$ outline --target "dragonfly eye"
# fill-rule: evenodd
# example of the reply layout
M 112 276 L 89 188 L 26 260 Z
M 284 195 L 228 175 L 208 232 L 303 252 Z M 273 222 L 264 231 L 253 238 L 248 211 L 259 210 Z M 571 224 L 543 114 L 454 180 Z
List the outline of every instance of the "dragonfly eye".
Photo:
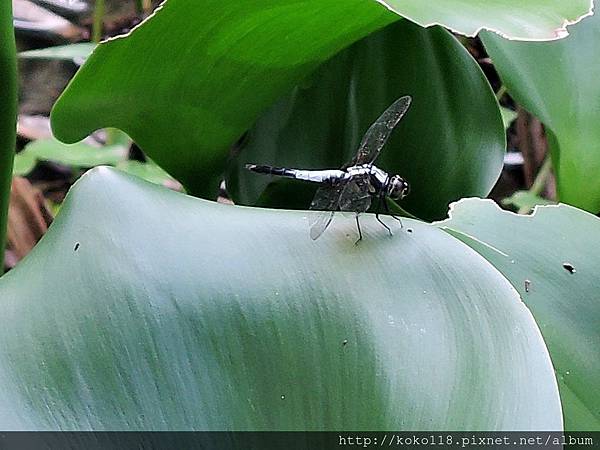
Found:
M 410 187 L 408 183 L 401 177 L 395 174 L 390 181 L 388 189 L 388 196 L 394 200 L 400 200 L 407 196 L 410 192 Z

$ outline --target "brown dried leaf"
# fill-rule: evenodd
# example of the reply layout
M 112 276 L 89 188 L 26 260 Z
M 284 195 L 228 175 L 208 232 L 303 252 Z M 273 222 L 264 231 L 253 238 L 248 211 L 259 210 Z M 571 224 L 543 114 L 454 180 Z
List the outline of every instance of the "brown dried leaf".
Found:
M 6 268 L 11 268 L 31 250 L 47 230 L 53 218 L 40 191 L 34 188 L 27 179 L 19 177 L 13 177 L 8 217 L 7 250 L 4 263 Z

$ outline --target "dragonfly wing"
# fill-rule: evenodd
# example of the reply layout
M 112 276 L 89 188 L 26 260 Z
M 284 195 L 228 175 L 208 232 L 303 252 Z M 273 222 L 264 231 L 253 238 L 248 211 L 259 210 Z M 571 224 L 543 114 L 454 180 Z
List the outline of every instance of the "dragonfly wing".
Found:
M 404 96 L 395 101 L 370 127 L 363 138 L 356 155 L 350 165 L 357 165 L 373 163 L 379 155 L 389 138 L 393 130 L 405 114 L 409 108 L 412 100 L 411 96 Z
M 333 219 L 334 211 L 321 211 L 313 217 L 313 220 L 311 221 L 310 234 L 311 239 L 315 240 L 319 238 L 329 226 Z
M 339 209 L 339 203 L 340 197 L 346 185 L 346 180 L 342 180 L 337 182 L 331 183 L 321 187 L 317 191 L 310 207 L 311 210 L 317 210 L 321 212 L 311 216 L 310 227 L 310 236 L 314 240 L 319 238 L 331 223 L 335 211 Z
M 342 211 L 346 211 L 360 213 L 366 212 L 369 208 L 371 204 L 371 189 L 370 174 L 365 174 L 361 176 L 354 176 L 351 180 L 347 182 L 339 198 L 339 209 Z

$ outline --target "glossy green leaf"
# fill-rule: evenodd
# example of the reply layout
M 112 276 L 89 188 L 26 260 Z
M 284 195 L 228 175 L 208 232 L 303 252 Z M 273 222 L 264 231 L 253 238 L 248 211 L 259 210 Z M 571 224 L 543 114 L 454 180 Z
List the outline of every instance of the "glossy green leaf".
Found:
M 245 163 L 258 163 L 289 167 L 312 168 L 338 168 L 353 157 L 366 130 L 390 104 L 402 95 L 412 95 L 411 107 L 392 135 L 376 164 L 391 173 L 399 173 L 411 183 L 411 194 L 401 205 L 411 213 L 425 219 L 438 219 L 446 216 L 448 204 L 465 196 L 486 196 L 494 185 L 502 168 L 505 145 L 505 133 L 494 94 L 478 65 L 460 43 L 447 31 L 439 27 L 424 30 L 406 20 L 391 25 L 361 41 L 343 52 L 322 67 L 308 80 L 264 114 L 238 147 L 239 157 L 230 174 L 228 183 L 237 201 L 246 204 L 254 204 L 259 196 L 261 205 L 308 208 L 313 188 L 302 183 L 291 183 L 258 175 L 244 170 Z M 280 187 L 269 186 L 269 192 L 263 195 L 263 191 L 269 183 L 280 183 Z
M 574 205 L 595 213 L 600 211 L 600 166 L 600 111 L 597 100 L 600 96 L 600 84 L 598 80 L 600 73 L 600 16 L 596 15 L 583 21 L 572 29 L 572 34 L 564 40 L 548 43 L 520 43 L 507 41 L 491 34 L 484 34 L 483 41 L 511 96 L 542 121 L 551 132 L 549 142 L 552 150 L 553 166 L 556 172 L 558 193 L 561 201 Z
M 334 0 L 225 2 L 213 0 L 192 3 L 180 0 L 169 0 L 151 19 L 124 38 L 117 38 L 98 46 L 54 107 L 52 121 L 55 136 L 67 142 L 75 142 L 100 127 L 113 126 L 126 131 L 154 161 L 182 182 L 193 193 L 211 196 L 216 193 L 220 174 L 224 169 L 229 147 L 252 125 L 258 114 L 320 64 L 351 43 L 399 18 L 374 1 L 352 0 L 341 3 Z
M 51 161 L 78 168 L 88 168 L 100 165 L 115 165 L 126 158 L 127 154 L 127 148 L 121 145 L 112 145 L 100 147 L 93 146 L 84 142 L 80 142 L 75 144 L 65 144 L 55 139 L 46 139 L 30 142 L 20 154 L 21 158 L 34 158 L 39 161 Z
M 559 383 L 565 418 L 565 428 L 569 430 L 600 430 L 600 308 L 600 282 L 598 276 L 600 268 L 600 219 L 575 208 L 564 205 L 537 207 L 533 216 L 520 216 L 499 209 L 493 202 L 470 199 L 456 203 L 451 211 L 451 220 L 439 223 L 481 254 L 509 279 L 533 314 L 547 343 Z
M 169 0 L 149 20 L 126 36 L 100 44 L 54 107 L 52 118 L 55 135 L 64 142 L 76 142 L 100 127 L 114 126 L 127 132 L 153 160 L 178 179 L 194 194 L 211 196 L 215 194 L 230 148 L 266 109 L 324 62 L 349 45 L 400 18 L 375 0 L 306 0 L 227 1 L 205 0 L 196 2 Z M 536 4 L 533 9 L 539 17 L 553 16 L 557 23 L 549 28 L 554 29 L 567 17 L 573 19 L 587 11 L 587 0 L 577 0 L 571 8 L 563 8 L 554 3 L 547 8 Z M 437 21 L 461 11 L 467 2 L 463 0 L 444 9 L 432 9 L 432 18 Z M 530 11 L 517 2 L 496 1 L 512 14 L 519 10 Z M 486 23 L 477 17 L 477 10 L 470 10 L 475 16 L 468 17 L 480 27 Z M 525 34 L 529 26 L 520 19 Z M 427 74 L 420 73 L 418 79 L 425 79 Z
M 399 14 L 425 27 L 440 24 L 458 33 L 474 36 L 482 29 L 492 30 L 513 39 L 530 40 L 549 40 L 561 38 L 568 34 L 566 26 L 577 21 L 584 15 L 590 14 L 593 6 L 593 0 L 526 0 L 450 0 L 425 2 L 421 0 L 376 0 L 386 5 Z
M 307 212 L 280 211 L 223 205 L 185 196 L 107 168 L 98 168 L 85 175 L 72 190 L 50 230 L 30 255 L 0 281 L 0 405 L 0 429 L 188 430 L 442 429 L 523 430 L 560 429 L 562 425 L 558 392 L 547 352 L 536 324 L 510 284 L 480 255 L 436 227 L 410 219 L 391 238 L 371 214 L 362 218 L 365 239 L 356 246 L 354 218 L 336 217 L 332 226 L 317 242 L 308 238 Z
M 4 262 L 4 255 L 5 243 L 12 176 L 13 162 L 15 154 L 17 106 L 17 78 L 16 51 L 13 24 L 12 3 L 4 1 L 0 5 L 0 141 L 0 262 Z

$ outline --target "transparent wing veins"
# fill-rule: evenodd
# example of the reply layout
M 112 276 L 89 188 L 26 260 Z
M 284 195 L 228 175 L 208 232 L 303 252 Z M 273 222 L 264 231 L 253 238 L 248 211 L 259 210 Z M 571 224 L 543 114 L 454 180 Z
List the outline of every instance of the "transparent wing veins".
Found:
M 387 142 L 393 130 L 404 116 L 409 108 L 412 100 L 411 96 L 403 96 L 397 100 L 390 106 L 386 110 L 371 126 L 365 134 L 358 149 L 356 156 L 350 165 L 370 164 L 374 162 Z
M 311 221 L 310 235 L 313 240 L 318 239 L 329 226 L 333 219 L 335 211 L 346 211 L 360 213 L 367 211 L 371 204 L 371 197 L 370 192 L 371 186 L 369 173 L 358 176 L 355 176 L 348 180 L 342 180 L 332 184 L 320 187 L 316 193 L 310 208 L 312 210 L 318 210 L 321 212 L 312 216 Z
M 310 235 L 313 240 L 318 239 L 328 227 L 333 219 L 334 213 L 338 208 L 339 204 L 339 200 L 346 184 L 346 180 L 340 180 L 340 181 L 322 186 L 318 189 L 309 209 L 321 211 L 320 213 L 312 215 L 310 221 Z
M 359 213 L 363 213 L 367 211 L 371 204 L 371 199 L 370 191 L 371 189 L 370 174 L 364 174 L 359 176 L 355 176 L 346 183 L 343 190 L 340 195 L 338 204 L 341 211 L 347 211 Z

